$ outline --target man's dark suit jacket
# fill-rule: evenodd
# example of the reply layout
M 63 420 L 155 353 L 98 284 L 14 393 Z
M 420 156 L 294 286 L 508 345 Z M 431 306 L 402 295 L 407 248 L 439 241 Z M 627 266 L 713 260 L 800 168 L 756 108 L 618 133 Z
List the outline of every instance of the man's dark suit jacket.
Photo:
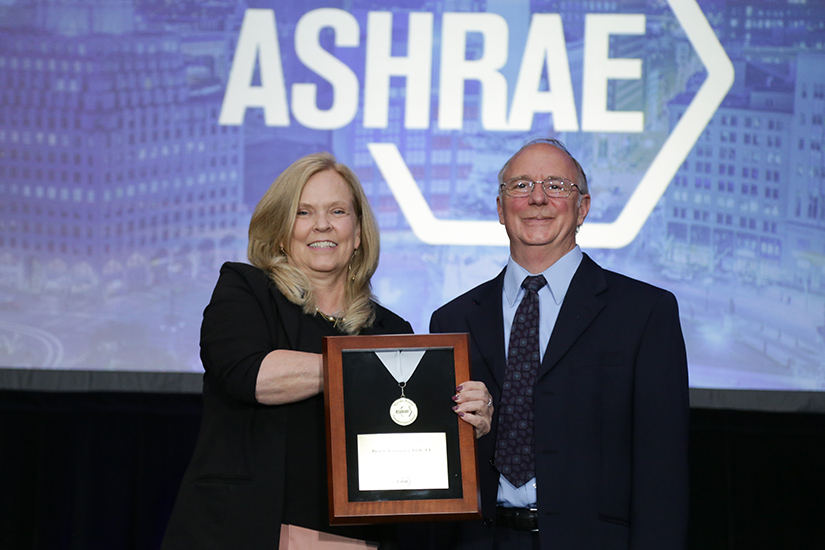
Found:
M 565 297 L 538 374 L 535 396 L 535 442 L 539 535 L 542 548 L 557 550 L 678 550 L 685 547 L 688 509 L 688 470 L 687 455 L 689 410 L 686 354 L 675 297 L 669 292 L 601 268 L 585 254 Z M 430 332 L 470 332 L 472 378 L 484 382 L 498 405 L 506 366 L 502 309 L 503 273 L 448 303 L 432 315 Z M 492 464 L 498 417 L 495 413 L 491 433 L 478 440 L 483 522 L 450 524 L 450 533 L 438 536 L 449 548 L 491 548 L 499 474 Z

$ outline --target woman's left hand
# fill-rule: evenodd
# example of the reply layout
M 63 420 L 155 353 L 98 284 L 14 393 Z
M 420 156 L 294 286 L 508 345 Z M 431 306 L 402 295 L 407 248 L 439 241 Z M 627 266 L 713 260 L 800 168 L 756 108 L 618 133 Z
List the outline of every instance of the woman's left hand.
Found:
M 493 412 L 492 398 L 484 383 L 477 381 L 468 381 L 459 385 L 456 389 L 456 393 L 452 398 L 455 403 L 453 410 L 466 422 L 474 427 L 476 439 L 490 432 Z

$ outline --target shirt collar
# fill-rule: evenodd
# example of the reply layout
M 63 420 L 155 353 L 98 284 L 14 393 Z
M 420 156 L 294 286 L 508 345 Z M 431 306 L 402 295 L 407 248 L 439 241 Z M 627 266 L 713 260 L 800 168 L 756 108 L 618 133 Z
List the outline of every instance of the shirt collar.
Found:
M 576 245 L 573 249 L 541 273 L 547 281 L 547 287 L 555 303 L 560 306 L 572 279 L 581 262 L 583 255 L 580 247 Z M 525 277 L 533 275 L 521 266 L 510 256 L 504 276 L 503 289 L 505 298 L 510 306 L 514 306 L 521 290 L 521 285 Z

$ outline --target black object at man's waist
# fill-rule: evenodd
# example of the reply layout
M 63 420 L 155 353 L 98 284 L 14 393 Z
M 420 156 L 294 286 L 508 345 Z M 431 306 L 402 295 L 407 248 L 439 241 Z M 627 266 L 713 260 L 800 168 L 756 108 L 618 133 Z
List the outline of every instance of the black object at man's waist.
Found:
M 496 506 L 496 524 L 499 525 L 521 531 L 538 531 L 538 513 L 536 509 L 520 508 L 512 508 Z

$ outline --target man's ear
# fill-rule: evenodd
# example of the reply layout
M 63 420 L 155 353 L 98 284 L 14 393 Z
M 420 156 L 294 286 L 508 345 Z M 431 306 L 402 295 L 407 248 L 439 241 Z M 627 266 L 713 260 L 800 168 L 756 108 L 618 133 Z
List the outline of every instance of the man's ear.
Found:
M 581 201 L 578 207 L 578 215 L 577 226 L 581 226 L 589 212 L 590 208 L 591 198 L 589 194 L 581 196 Z

